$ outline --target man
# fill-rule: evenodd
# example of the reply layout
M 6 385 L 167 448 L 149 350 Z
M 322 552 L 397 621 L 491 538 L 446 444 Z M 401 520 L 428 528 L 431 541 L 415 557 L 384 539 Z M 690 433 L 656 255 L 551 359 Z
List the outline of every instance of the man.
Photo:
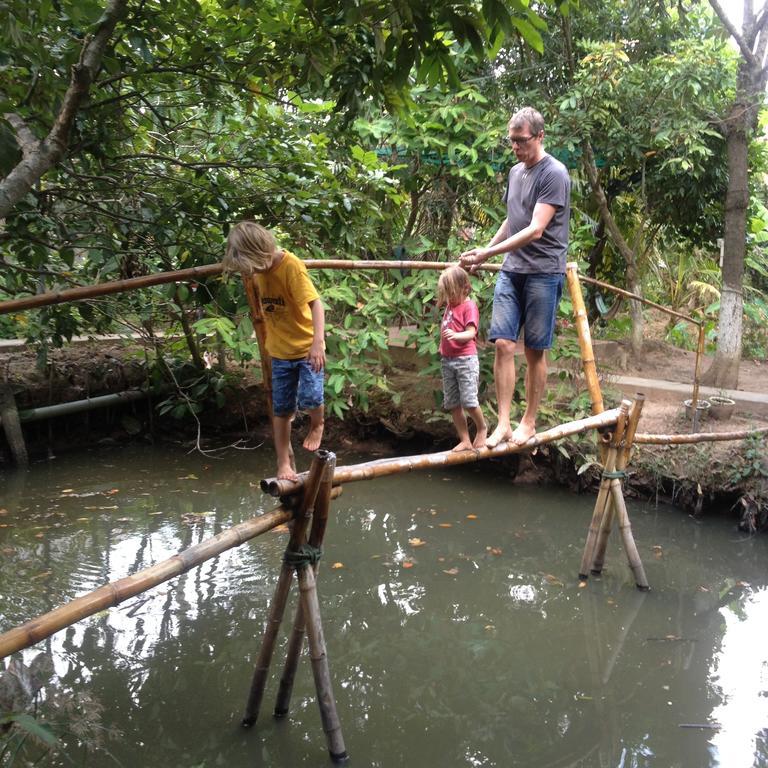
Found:
M 490 448 L 506 440 L 518 445 L 526 443 L 536 432 L 536 415 L 546 385 L 547 371 L 546 350 L 552 346 L 557 307 L 561 296 L 566 262 L 570 208 L 570 179 L 565 166 L 543 150 L 544 122 L 541 113 L 527 106 L 515 113 L 508 123 L 508 139 L 519 162 L 510 170 L 506 196 L 507 216 L 487 247 L 470 249 L 460 255 L 460 265 L 471 272 L 494 255 L 506 254 L 496 283 L 489 339 L 495 344 L 494 375 L 498 409 L 498 426 L 485 442 Z M 514 353 L 521 327 L 524 326 L 524 350 L 527 363 L 526 381 L 526 411 L 514 432 L 510 423 L 510 410 L 515 384 Z

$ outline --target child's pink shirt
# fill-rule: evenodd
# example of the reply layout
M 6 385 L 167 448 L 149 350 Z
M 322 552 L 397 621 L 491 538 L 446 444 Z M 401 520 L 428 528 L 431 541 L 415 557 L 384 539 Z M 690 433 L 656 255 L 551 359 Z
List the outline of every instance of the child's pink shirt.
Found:
M 475 302 L 469 298 L 460 304 L 453 307 L 447 305 L 441 324 L 441 330 L 448 327 L 457 332 L 465 332 L 471 324 L 479 331 L 479 311 Z M 445 339 L 441 332 L 440 353 L 442 357 L 455 357 L 477 355 L 476 337 L 468 341 L 458 342 Z

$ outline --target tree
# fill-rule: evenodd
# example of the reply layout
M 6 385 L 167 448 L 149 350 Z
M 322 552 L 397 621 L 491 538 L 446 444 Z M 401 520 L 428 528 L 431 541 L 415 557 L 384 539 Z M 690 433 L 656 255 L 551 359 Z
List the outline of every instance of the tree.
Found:
M 725 28 L 736 42 L 740 54 L 735 95 L 721 127 L 726 138 L 728 171 L 728 184 L 725 202 L 725 218 L 721 297 L 716 354 L 711 366 L 701 378 L 704 383 L 720 388 L 735 388 L 738 383 L 739 366 L 742 354 L 743 290 L 749 196 L 749 178 L 748 155 L 750 139 L 754 136 L 758 123 L 758 113 L 765 100 L 765 91 L 768 78 L 768 5 L 755 14 L 753 0 L 744 0 L 742 27 L 740 32 L 728 18 L 718 0 L 710 0 L 710 4 Z

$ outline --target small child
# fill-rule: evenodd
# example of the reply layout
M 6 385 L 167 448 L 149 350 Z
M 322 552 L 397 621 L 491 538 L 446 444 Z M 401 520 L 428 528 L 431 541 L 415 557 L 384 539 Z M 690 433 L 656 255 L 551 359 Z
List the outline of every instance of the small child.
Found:
M 277 460 L 277 479 L 297 480 L 291 445 L 291 423 L 298 408 L 307 411 L 310 419 L 309 431 L 303 443 L 305 450 L 316 451 L 321 443 L 324 426 L 324 412 L 325 320 L 322 302 L 302 261 L 290 252 L 279 248 L 272 232 L 252 221 L 241 221 L 232 227 L 228 235 L 223 266 L 226 271 L 240 271 L 246 279 L 255 275 L 266 326 L 266 349 L 272 360 L 273 430 Z
M 475 339 L 479 325 L 479 312 L 476 303 L 468 298 L 471 288 L 469 278 L 465 270 L 458 266 L 452 266 L 443 271 L 438 282 L 438 306 L 447 305 L 442 321 L 440 348 L 445 410 L 450 410 L 460 441 L 452 451 L 461 451 L 484 447 L 487 436 L 487 425 L 478 402 L 479 364 Z M 477 427 L 475 439 L 471 442 L 464 408 Z

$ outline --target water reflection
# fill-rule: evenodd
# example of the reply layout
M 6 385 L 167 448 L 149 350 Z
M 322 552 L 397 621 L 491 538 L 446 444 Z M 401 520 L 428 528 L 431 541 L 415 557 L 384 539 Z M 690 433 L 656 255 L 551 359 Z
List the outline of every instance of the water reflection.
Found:
M 318 583 L 331 668 L 347 746 L 356 764 L 387 767 L 414 764 L 450 766 L 659 766 L 753 766 L 768 762 L 763 729 L 766 721 L 766 602 L 766 538 L 733 539 L 732 525 L 717 518 L 698 523 L 674 510 L 631 505 L 633 528 L 653 591 L 638 593 L 617 538 L 611 538 L 605 575 L 582 589 L 575 578 L 594 500 L 550 489 L 525 488 L 474 469 L 428 472 L 349 485 L 334 507 Z M 124 765 L 314 766 L 323 763 L 324 745 L 308 663 L 300 664 L 290 719 L 280 724 L 263 715 L 256 730 L 245 733 L 237 728 L 286 537 L 273 533 L 224 554 L 158 588 L 53 636 L 43 645 L 52 653 L 61 685 L 90 692 L 105 705 L 104 722 L 124 732 L 108 749 Z M 272 458 L 251 456 L 240 469 L 195 457 L 131 451 L 40 465 L 1 491 L 0 623 L 4 629 L 52 608 L 72 596 L 148 566 L 272 506 L 250 484 L 272 468 Z M 720 723 L 720 731 L 680 727 Z M 277 693 L 274 678 L 267 690 L 268 700 Z M 282 668 L 282 645 L 273 664 Z

